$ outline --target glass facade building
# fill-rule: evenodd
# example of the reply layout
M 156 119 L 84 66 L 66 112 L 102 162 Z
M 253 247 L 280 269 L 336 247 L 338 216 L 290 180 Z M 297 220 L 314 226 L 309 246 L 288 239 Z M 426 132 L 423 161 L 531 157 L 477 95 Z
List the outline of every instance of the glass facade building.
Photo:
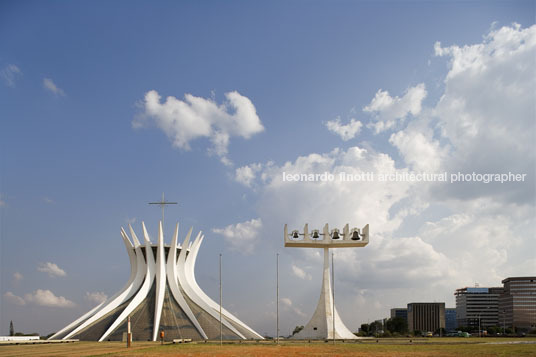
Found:
M 503 280 L 504 289 L 499 299 L 499 322 L 501 327 L 514 327 L 523 330 L 528 330 L 536 328 L 536 277 L 510 277 Z
M 454 308 L 446 308 L 445 311 L 445 328 L 447 331 L 451 331 L 456 329 L 457 328 L 456 317 L 456 309 Z

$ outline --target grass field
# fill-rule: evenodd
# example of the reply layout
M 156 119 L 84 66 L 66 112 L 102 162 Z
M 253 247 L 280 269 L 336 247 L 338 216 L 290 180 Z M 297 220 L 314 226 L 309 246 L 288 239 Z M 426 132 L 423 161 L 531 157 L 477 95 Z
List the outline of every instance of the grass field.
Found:
M 344 356 L 494 356 L 536 356 L 536 338 L 522 338 L 518 339 L 504 338 L 441 338 L 413 339 L 411 343 L 408 339 L 384 339 L 362 340 L 358 342 L 337 342 L 334 346 L 331 342 L 316 341 L 311 343 L 295 342 L 281 342 L 280 346 L 272 342 L 254 343 L 250 342 L 238 343 L 226 343 L 222 346 L 217 343 L 209 343 L 169 344 L 161 345 L 157 342 L 134 342 L 132 348 L 127 349 L 124 343 L 116 342 L 81 342 L 65 344 L 19 345 L 6 345 L 0 346 L 0 356 L 180 356 Z

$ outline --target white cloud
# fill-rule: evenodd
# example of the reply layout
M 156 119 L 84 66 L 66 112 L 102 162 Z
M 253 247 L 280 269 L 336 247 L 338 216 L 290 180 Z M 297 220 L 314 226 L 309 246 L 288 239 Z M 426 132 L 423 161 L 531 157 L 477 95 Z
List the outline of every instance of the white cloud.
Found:
M 3 294 L 5 300 L 10 303 L 13 304 L 21 306 L 25 305 L 26 303 L 24 299 L 14 294 L 10 291 L 9 291 Z
M 86 294 L 85 299 L 92 303 L 97 304 L 99 304 L 105 301 L 108 297 L 104 292 L 86 292 Z
M 261 219 L 252 219 L 249 221 L 229 225 L 224 228 L 216 228 L 212 230 L 215 233 L 223 235 L 227 244 L 234 250 L 248 254 L 252 253 L 257 242 L 257 238 L 263 224 Z
M 65 92 L 54 83 L 52 79 L 48 78 L 44 78 L 43 81 L 43 87 L 47 90 L 58 96 L 65 96 Z
M 253 163 L 255 164 L 246 165 L 235 170 L 235 180 L 240 183 L 248 187 L 251 187 L 253 182 L 256 178 L 256 174 L 262 169 L 262 165 L 258 163 Z
M 415 171 L 424 172 L 439 172 L 448 149 L 447 147 L 441 147 L 439 141 L 433 138 L 433 131 L 426 127 L 422 127 L 414 126 L 412 122 L 407 128 L 392 134 L 389 139 L 389 142 L 398 149 L 406 164 Z
M 272 165 L 263 171 L 265 182 L 261 189 L 259 209 L 264 223 L 269 227 L 273 224 L 280 225 L 282 221 L 288 223 L 291 229 L 302 227 L 306 223 L 321 225 L 328 222 L 334 227 L 341 227 L 345 224 L 363 224 L 367 222 L 375 227 L 376 232 L 391 232 L 400 226 L 401 218 L 396 211 L 390 211 L 393 205 L 408 197 L 414 184 L 407 182 L 355 182 L 338 180 L 322 182 L 299 182 L 283 181 L 282 174 L 321 174 L 325 172 L 331 173 L 337 178 L 342 173 L 349 175 L 360 175 L 370 172 L 376 174 L 402 173 L 408 170 L 396 168 L 394 160 L 385 154 L 358 147 L 350 147 L 346 151 L 338 149 L 322 154 L 314 153 L 299 157 L 293 162 L 288 162 L 280 166 Z M 265 221 L 265 216 L 270 218 L 270 222 Z M 317 226 L 309 228 L 322 228 Z
M 280 298 L 280 300 L 284 305 L 288 306 L 292 306 L 292 302 L 291 299 L 283 297 L 284 298 Z
M 230 138 L 234 136 L 248 139 L 253 135 L 263 131 L 263 126 L 250 99 L 234 91 L 225 93 L 226 101 L 219 105 L 211 99 L 196 97 L 187 93 L 182 101 L 172 96 L 167 97 L 165 102 L 161 103 L 161 97 L 154 89 L 146 93 L 143 103 L 144 112 L 133 121 L 134 127 L 141 127 L 148 120 L 152 120 L 168 137 L 172 142 L 174 146 L 184 150 L 190 150 L 190 143 L 199 138 L 208 138 L 212 144 L 209 152 L 217 155 L 224 164 L 230 166 L 231 162 L 227 155 Z
M 15 281 L 16 282 L 23 280 L 23 278 L 24 278 L 22 274 L 18 272 L 16 272 L 13 274 L 13 278 Z
M 73 307 L 76 305 L 71 301 L 62 296 L 55 296 L 52 291 L 48 290 L 37 289 L 33 293 L 25 294 L 24 299 L 27 303 L 31 303 L 36 305 L 52 307 L 63 307 L 68 308 Z
M 325 124 L 328 130 L 340 136 L 343 141 L 347 141 L 354 138 L 360 131 L 362 124 L 361 122 L 356 120 L 352 118 L 348 124 L 342 125 L 339 117 L 333 120 L 329 121 L 328 120 Z
M 37 289 L 32 293 L 25 294 L 23 297 L 18 296 L 9 291 L 4 294 L 4 299 L 10 303 L 15 304 L 21 306 L 28 304 L 32 304 L 41 306 L 54 307 L 61 307 L 70 308 L 76 305 L 71 301 L 62 296 L 55 296 L 52 291 L 48 290 Z
M 41 263 L 38 267 L 37 269 L 38 271 L 47 273 L 49 276 L 54 277 L 59 277 L 66 276 L 66 272 L 63 269 L 59 268 L 57 264 L 49 262 L 45 262 L 47 263 Z
M 284 311 L 291 311 L 303 318 L 304 317 L 306 317 L 306 314 L 300 310 L 300 309 L 293 305 L 292 299 L 284 297 L 279 299 L 282 304 L 282 307 Z
M 18 77 L 22 75 L 22 73 L 20 69 L 15 65 L 11 64 L 9 64 L 0 71 L 0 76 L 4 81 L 5 84 L 9 87 L 15 87 L 15 83 Z
M 403 97 L 391 97 L 388 91 L 378 90 L 371 103 L 363 108 L 363 111 L 372 113 L 374 121 L 367 126 L 374 128 L 377 133 L 393 128 L 409 114 L 416 116 L 421 112 L 423 99 L 427 96 L 427 92 L 423 83 L 408 88 Z
M 312 279 L 311 275 L 305 272 L 304 270 L 297 266 L 293 264 L 291 268 L 294 275 L 301 279 L 307 280 L 311 280 Z
M 473 199 L 482 195 L 491 196 L 506 202 L 533 203 L 535 192 L 534 176 L 528 173 L 536 172 L 536 152 L 533 147 L 536 139 L 534 95 L 536 88 L 534 59 L 536 55 L 536 25 L 522 30 L 519 25 L 492 30 L 482 43 L 462 46 L 454 45 L 444 48 L 437 42 L 435 46 L 436 55 L 449 57 L 449 70 L 445 80 L 445 91 L 434 110 L 434 116 L 438 118 L 438 128 L 443 139 L 451 144 L 450 157 L 444 162 L 444 168 L 450 171 L 492 173 L 512 172 L 529 174 L 528 183 L 512 185 L 480 185 L 464 184 L 447 186 L 441 193 L 445 196 L 461 199 Z
M 46 203 L 50 204 L 54 204 L 55 202 L 54 200 L 48 197 L 43 197 L 43 201 Z

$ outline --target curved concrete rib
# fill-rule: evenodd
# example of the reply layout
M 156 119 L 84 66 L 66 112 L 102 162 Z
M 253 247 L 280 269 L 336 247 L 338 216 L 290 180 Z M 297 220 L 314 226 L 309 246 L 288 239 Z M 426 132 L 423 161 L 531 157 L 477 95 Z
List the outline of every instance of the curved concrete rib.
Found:
M 195 265 L 198 252 L 201 244 L 204 238 L 204 234 L 196 238 L 191 247 L 185 267 L 187 276 L 190 278 L 190 282 L 192 287 L 201 298 L 211 307 L 219 313 L 219 304 L 212 300 L 199 286 L 196 280 L 195 275 Z M 257 333 L 244 323 L 229 312 L 222 306 L 222 314 L 228 319 L 232 321 L 251 333 L 259 339 L 263 339 L 263 337 Z
M 165 294 L 166 278 L 165 264 L 164 245 L 163 232 L 162 221 L 160 221 L 159 226 L 158 242 L 157 246 L 156 269 L 156 289 L 155 310 L 154 314 L 153 337 L 153 341 L 156 341 L 160 326 L 160 322 L 164 298 Z
M 145 264 L 142 252 L 139 243 L 135 237 L 133 236 L 135 244 L 139 244 L 132 249 L 130 241 L 123 229 L 121 233 L 126 246 L 130 245 L 127 249 L 130 258 L 132 253 L 136 260 L 133 264 L 131 259 L 131 278 L 123 290 L 114 295 L 101 305 L 100 309 L 95 310 L 94 314 L 90 316 L 87 320 L 63 338 L 64 339 L 68 339 L 75 335 L 79 332 L 111 311 L 132 297 L 142 283 L 145 272 Z M 135 273 L 134 277 L 132 277 L 132 273 Z
M 143 284 L 128 306 L 122 311 L 120 315 L 98 341 L 100 342 L 106 339 L 128 316 L 147 296 L 152 286 L 155 275 L 155 263 L 151 247 L 151 243 L 144 224 L 142 221 L 143 230 L 145 239 L 146 259 L 147 260 L 145 278 Z
M 202 337 L 204 339 L 209 339 L 197 320 L 183 296 L 181 292 L 178 284 L 177 263 L 177 251 L 178 229 L 178 225 L 177 223 L 175 230 L 168 254 L 166 268 L 169 286 L 172 294 L 174 298 L 190 320 Z M 191 228 L 190 233 L 191 235 Z
M 178 262 L 178 272 L 179 282 L 181 286 L 189 298 L 196 304 L 208 313 L 214 318 L 219 321 L 219 314 L 196 292 L 192 285 L 191 278 L 190 274 L 186 272 L 186 267 L 185 269 L 186 262 L 191 256 L 191 250 L 187 258 L 187 251 L 184 247 L 188 246 L 190 235 L 188 235 L 183 242 L 183 249 L 179 255 Z M 226 320 L 222 318 L 222 324 L 228 328 L 242 339 L 246 339 L 239 331 Z M 196 239 L 197 240 L 201 235 L 200 231 Z

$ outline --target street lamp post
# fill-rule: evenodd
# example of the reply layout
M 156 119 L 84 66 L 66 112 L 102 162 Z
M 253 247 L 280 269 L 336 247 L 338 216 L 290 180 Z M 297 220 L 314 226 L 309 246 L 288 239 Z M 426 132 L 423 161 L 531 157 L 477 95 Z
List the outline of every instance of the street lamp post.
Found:
M 219 313 L 220 335 L 220 344 L 221 346 L 223 342 L 222 317 L 222 255 L 220 252 L 219 257 L 219 295 L 220 300 Z
M 279 253 L 277 253 L 276 256 L 276 316 L 276 339 L 278 345 L 279 343 Z
M 332 314 L 332 318 L 333 326 L 332 324 L 333 332 L 333 344 L 335 344 L 335 337 L 336 339 L 335 332 L 336 332 L 335 327 L 335 287 L 334 268 L 334 254 L 332 251 L 332 300 L 333 302 L 332 307 L 333 305 Z
M 506 326 L 505 322 L 506 310 L 503 310 L 503 335 L 506 335 L 506 329 L 505 325 Z

